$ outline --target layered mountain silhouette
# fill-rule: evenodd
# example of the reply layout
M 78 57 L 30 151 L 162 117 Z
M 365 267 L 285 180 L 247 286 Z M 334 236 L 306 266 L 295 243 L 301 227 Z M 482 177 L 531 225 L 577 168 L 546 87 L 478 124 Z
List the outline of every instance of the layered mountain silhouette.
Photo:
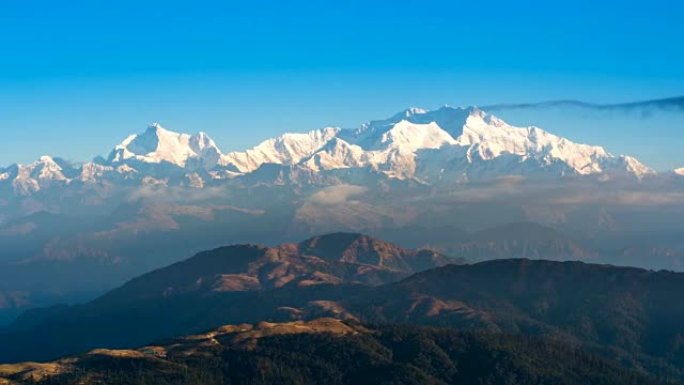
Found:
M 58 332 L 47 339 L 58 338 L 47 343 L 62 353 L 69 353 L 73 347 L 59 341 L 71 332 L 89 334 L 90 338 L 79 338 L 72 342 L 83 347 L 95 347 L 99 344 L 107 345 L 117 340 L 126 344 L 144 342 L 150 334 L 159 338 L 182 334 L 184 330 L 183 323 L 195 330 L 212 325 L 212 317 L 195 307 L 213 306 L 214 301 L 232 300 L 247 301 L 253 297 L 266 298 L 272 293 L 302 290 L 312 293 L 335 291 L 343 287 L 369 287 L 396 281 L 417 272 L 451 263 L 463 263 L 463 259 L 453 259 L 428 249 L 407 249 L 360 234 L 350 233 L 336 233 L 315 237 L 298 244 L 285 244 L 275 247 L 244 245 L 224 247 L 200 253 L 189 259 L 141 276 L 87 304 L 70 307 L 59 307 L 26 312 L 9 329 L 22 332 L 54 317 L 64 320 L 74 317 L 73 329 Z M 219 309 L 246 315 L 254 311 L 252 320 L 257 321 L 275 310 L 270 307 L 251 307 L 246 304 Z M 36 350 L 28 343 L 15 344 L 9 342 L 1 355 L 28 354 L 27 358 Z M 313 313 L 334 311 L 335 304 L 323 301 L 307 310 Z M 169 312 L 196 320 L 206 318 L 192 327 L 193 320 L 165 322 L 164 326 L 155 324 L 165 318 L 174 319 Z M 278 311 L 287 319 L 302 311 L 296 307 L 284 307 Z M 75 326 L 90 317 L 101 319 L 86 330 Z M 39 354 L 51 355 L 51 348 L 44 347 Z M 135 323 L 137 331 L 129 334 L 131 323 Z M 137 307 L 138 311 L 130 312 L 129 306 Z M 109 332 L 104 332 L 104 328 L 112 328 Z
M 326 127 L 302 133 L 284 133 L 243 151 L 225 152 L 205 133 L 188 134 L 171 131 L 156 123 L 114 145 L 109 153 L 84 163 L 66 161 L 58 156 L 42 156 L 34 162 L 0 167 L 0 306 L 0 325 L 10 321 L 21 311 L 33 307 L 91 299 L 147 271 L 171 264 L 195 253 L 227 244 L 265 243 L 271 245 L 301 240 L 318 234 L 342 231 L 384 235 L 404 246 L 424 246 L 473 261 L 513 257 L 578 260 L 681 270 L 684 263 L 682 244 L 684 179 L 676 172 L 656 173 L 633 157 L 614 154 L 601 146 L 578 143 L 533 126 L 514 126 L 478 107 L 444 107 L 429 111 L 414 107 L 354 128 Z M 249 278 L 236 287 L 263 284 Z M 316 282 L 331 279 L 320 275 L 311 279 Z M 506 240 L 495 233 L 517 235 Z
M 515 334 L 558 340 L 665 380 L 682 378 L 682 308 L 673 294 L 682 290 L 679 273 L 593 265 L 597 262 L 682 270 L 682 172 L 656 173 L 633 157 L 612 154 L 603 147 L 573 142 L 536 127 L 516 127 L 478 108 L 445 107 L 432 111 L 413 108 L 353 129 L 329 127 L 304 133 L 289 133 L 267 140 L 248 150 L 224 153 L 206 133 L 191 135 L 170 131 L 157 124 L 120 142 L 108 155 L 84 164 L 46 155 L 31 164 L 16 164 L 0 169 L 0 322 L 10 322 L 21 310 L 64 302 L 73 304 L 29 310 L 0 332 L 0 361 L 50 360 L 99 348 L 133 348 L 162 339 L 197 333 L 228 324 L 308 322 L 325 316 L 364 327 L 390 323 L 458 328 L 478 333 Z M 372 234 L 392 240 L 394 245 L 359 233 Z
M 451 260 L 433 251 L 404 250 L 393 245 L 357 234 L 333 234 L 275 248 L 255 246 L 234 246 L 201 253 L 186 261 L 146 274 L 87 304 L 28 312 L 0 335 L 0 361 L 15 361 L 55 358 L 96 348 L 130 348 L 177 336 L 197 333 L 227 324 L 305 321 L 325 317 L 362 324 L 389 324 L 427 325 L 498 334 L 513 334 L 549 338 L 586 349 L 609 359 L 618 361 L 664 380 L 684 378 L 684 350 L 681 342 L 684 333 L 684 303 L 672 294 L 684 291 L 684 274 L 574 262 L 516 259 L 490 261 L 473 264 L 443 264 Z

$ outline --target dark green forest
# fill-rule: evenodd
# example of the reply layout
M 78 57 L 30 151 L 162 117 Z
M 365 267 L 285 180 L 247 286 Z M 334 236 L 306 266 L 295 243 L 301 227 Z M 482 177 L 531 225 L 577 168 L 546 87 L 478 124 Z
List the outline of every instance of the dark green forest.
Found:
M 273 336 L 261 339 L 254 349 L 241 349 L 220 344 L 191 355 L 180 354 L 162 358 L 152 356 L 145 358 L 119 358 L 108 356 L 93 356 L 79 361 L 77 371 L 42 381 L 42 385 L 107 384 L 167 385 L 265 384 L 439 384 L 516 385 L 635 385 L 664 384 L 636 370 L 625 367 L 568 344 L 542 338 L 483 333 L 460 332 L 450 329 L 402 326 L 387 326 L 375 329 L 370 333 L 341 337 L 325 333 Z

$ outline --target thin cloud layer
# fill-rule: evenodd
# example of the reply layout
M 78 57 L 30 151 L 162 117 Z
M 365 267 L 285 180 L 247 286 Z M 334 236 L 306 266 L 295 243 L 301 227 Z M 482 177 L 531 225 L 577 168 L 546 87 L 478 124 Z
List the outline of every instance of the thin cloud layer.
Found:
M 513 110 L 534 109 L 569 108 L 575 108 L 609 112 L 640 113 L 645 116 L 657 111 L 678 112 L 684 112 L 684 96 L 625 103 L 599 104 L 573 100 L 561 100 L 532 103 L 497 104 L 482 107 L 484 110 L 493 112 L 496 111 Z

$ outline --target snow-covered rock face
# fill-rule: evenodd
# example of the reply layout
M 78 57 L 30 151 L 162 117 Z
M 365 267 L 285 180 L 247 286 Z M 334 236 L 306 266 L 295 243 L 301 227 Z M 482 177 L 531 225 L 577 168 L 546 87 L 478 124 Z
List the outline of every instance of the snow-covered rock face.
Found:
M 527 167 L 532 166 L 538 168 L 540 172 L 549 167 L 557 169 L 560 164 L 564 172 L 581 175 L 599 174 L 603 173 L 624 175 L 629 174 L 639 177 L 651 173 L 650 169 L 632 158 L 621 156 L 614 156 L 601 147 L 575 143 L 569 140 L 549 133 L 537 127 L 516 127 L 509 125 L 503 121 L 476 108 L 471 108 L 468 115 L 456 140 L 458 146 L 467 147 L 466 158 L 468 163 L 497 160 L 504 157 Z M 451 108 L 445 107 L 439 115 L 448 115 L 443 111 Z M 515 164 L 510 164 L 509 170 L 516 168 Z M 532 170 L 525 170 L 524 174 L 529 174 Z
M 252 172 L 264 164 L 270 163 L 287 165 L 296 164 L 323 147 L 339 133 L 339 128 L 328 127 L 323 129 L 311 131 L 303 134 L 297 133 L 288 133 L 275 138 L 266 140 L 255 147 L 249 150 L 242 152 L 232 152 L 221 157 L 220 164 L 227 168 L 233 168 L 237 171 L 243 173 Z
M 65 185 L 70 181 L 70 177 L 74 176 L 77 171 L 61 159 L 54 159 L 49 156 L 42 156 L 37 161 L 25 165 L 15 164 L 0 172 L 0 183 L 9 183 L 13 191 L 19 195 L 29 195 L 41 190 L 44 187 L 58 185 Z
M 221 154 L 215 143 L 203 132 L 193 135 L 183 134 L 169 131 L 156 123 L 150 126 L 143 134 L 129 136 L 113 150 L 108 159 L 111 164 L 123 164 L 133 161 L 149 164 L 160 164 L 165 162 L 182 168 L 195 169 L 210 169 L 216 166 Z
M 361 147 L 349 143 L 339 138 L 332 138 L 330 141 L 300 162 L 303 166 L 314 171 L 331 170 L 349 168 L 363 167 L 367 164 L 366 153 Z
M 365 167 L 381 172 L 390 178 L 413 179 L 425 182 L 445 179 L 473 179 L 511 174 L 534 175 L 588 175 L 599 174 L 644 176 L 653 172 L 633 158 L 613 155 L 600 147 L 574 143 L 535 127 L 514 127 L 476 108 L 460 108 L 444 107 L 437 110 L 408 109 L 386 120 L 374 121 L 353 130 L 326 129 L 305 134 L 289 134 L 266 141 L 253 149 L 242 153 L 232 153 L 221 159 L 224 166 L 232 165 L 235 171 L 245 173 L 254 171 L 263 164 L 272 163 L 288 166 L 299 165 L 315 171 Z
M 537 127 L 515 127 L 475 107 L 465 108 L 443 107 L 432 111 L 414 108 L 403 111 L 388 119 L 370 122 L 355 129 L 325 128 L 304 133 L 289 133 L 265 141 L 246 151 L 223 154 L 210 137 L 203 133 L 192 135 L 172 132 L 155 123 L 142 133 L 130 136 L 114 148 L 107 160 L 100 158 L 77 167 L 46 156 L 29 165 L 14 165 L 0 171 L 0 187 L 9 183 L 17 194 L 30 194 L 50 185 L 67 185 L 75 180 L 81 183 L 148 183 L 155 180 L 201 188 L 211 181 L 217 182 L 239 178 L 246 182 L 265 183 L 284 183 L 295 180 L 299 183 L 325 183 L 338 177 L 325 175 L 336 170 L 357 169 L 354 175 L 383 175 L 388 178 L 415 180 L 420 183 L 457 182 L 512 175 L 536 177 L 558 177 L 570 175 L 597 175 L 603 178 L 626 176 L 640 178 L 654 172 L 633 157 L 613 155 L 601 147 L 576 143 L 549 133 Z M 676 171 L 684 176 L 684 168 Z
M 601 147 L 575 143 L 547 132 L 537 127 L 515 127 L 476 108 L 462 108 L 444 107 L 434 111 L 409 109 L 387 120 L 372 122 L 358 129 L 341 132 L 340 137 L 366 151 L 358 158 L 364 159 L 368 165 L 386 172 L 388 176 L 399 178 L 414 178 L 427 182 L 442 179 L 448 175 L 451 180 L 498 176 L 510 174 L 533 175 L 586 175 L 599 174 L 643 176 L 654 172 L 632 157 L 614 156 Z

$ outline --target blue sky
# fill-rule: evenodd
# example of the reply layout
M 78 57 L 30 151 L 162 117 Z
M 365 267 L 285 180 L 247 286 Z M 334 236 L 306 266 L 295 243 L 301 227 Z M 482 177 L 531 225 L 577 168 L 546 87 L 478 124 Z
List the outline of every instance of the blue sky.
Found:
M 284 131 L 302 131 L 327 125 L 356 126 L 366 120 L 386 117 L 405 107 L 507 103 L 560 99 L 575 99 L 603 103 L 651 99 L 684 94 L 684 25 L 684 6 L 675 1 L 570 2 L 504 1 L 473 2 L 443 1 L 307 1 L 193 2 L 115 1 L 45 1 L 1 0 L 0 9 L 0 165 L 30 161 L 45 153 L 82 161 L 106 152 L 128 134 L 142 131 L 149 122 L 157 121 L 174 130 L 209 132 L 223 150 L 241 149 Z M 625 137 L 624 127 L 610 123 L 599 132 L 570 121 L 548 129 L 581 142 L 596 141 L 616 152 L 642 152 L 649 162 L 661 168 L 684 162 L 674 158 L 684 142 L 675 140 L 682 128 L 682 118 L 670 115 L 640 131 L 636 122 Z M 661 138 L 666 151 L 656 151 L 654 137 Z

